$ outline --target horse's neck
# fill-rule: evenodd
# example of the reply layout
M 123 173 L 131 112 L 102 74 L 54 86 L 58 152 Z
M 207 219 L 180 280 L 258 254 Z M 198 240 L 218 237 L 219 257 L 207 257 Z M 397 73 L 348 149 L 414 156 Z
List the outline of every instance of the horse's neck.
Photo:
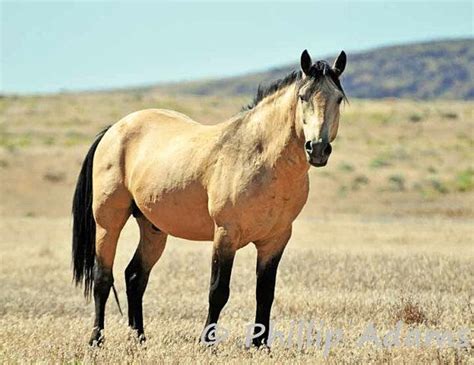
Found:
M 267 164 L 285 170 L 285 175 L 291 174 L 295 176 L 300 176 L 307 172 L 308 166 L 304 150 L 304 138 L 302 130 L 299 129 L 295 122 L 296 96 L 294 84 L 268 97 L 256 106 L 243 121 L 244 138 L 248 138 L 251 143 L 255 146 L 259 146 L 259 151 Z

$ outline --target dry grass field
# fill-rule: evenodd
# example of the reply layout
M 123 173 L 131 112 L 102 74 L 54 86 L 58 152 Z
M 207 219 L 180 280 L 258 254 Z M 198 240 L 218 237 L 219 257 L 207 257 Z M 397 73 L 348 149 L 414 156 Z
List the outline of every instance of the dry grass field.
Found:
M 314 338 L 321 333 L 321 343 L 299 348 L 295 334 L 292 345 L 276 342 L 270 351 L 244 348 L 246 325 L 253 321 L 255 306 L 255 250 L 250 245 L 238 252 L 232 278 L 230 300 L 223 312 L 220 324 L 229 331 L 229 338 L 210 349 L 197 343 L 207 312 L 207 298 L 210 268 L 210 244 L 170 239 L 164 254 L 152 273 L 144 304 L 147 345 L 139 346 L 129 335 L 126 317 L 121 317 L 111 295 L 107 309 L 105 346 L 101 349 L 91 349 L 86 344 L 92 324 L 93 308 L 72 285 L 70 266 L 70 206 L 73 187 L 83 157 L 96 132 L 131 111 L 149 107 L 164 107 L 179 110 L 205 123 L 216 123 L 234 114 L 248 99 L 165 95 L 152 91 L 76 94 L 22 97 L 4 97 L 0 99 L 0 285 L 0 362 L 5 363 L 308 363 L 386 363 L 405 364 L 432 363 L 465 364 L 473 361 L 474 302 L 472 284 L 474 280 L 474 162 L 473 149 L 474 133 L 473 102 L 419 102 L 404 100 L 353 100 L 344 107 L 340 132 L 327 168 L 311 169 L 311 191 L 308 203 L 295 225 L 293 237 L 282 259 L 278 276 L 276 298 L 272 314 L 277 329 L 289 336 L 292 321 L 315 321 Z M 126 309 L 123 271 L 134 250 L 138 237 L 137 227 L 131 219 L 121 237 L 115 270 L 116 285 L 122 305 Z M 372 322 L 380 338 L 401 324 L 401 344 L 394 347 L 357 343 Z M 426 339 L 434 329 L 453 335 L 448 347 Z M 337 344 L 335 334 L 329 347 L 331 333 L 337 334 L 338 329 L 343 336 Z

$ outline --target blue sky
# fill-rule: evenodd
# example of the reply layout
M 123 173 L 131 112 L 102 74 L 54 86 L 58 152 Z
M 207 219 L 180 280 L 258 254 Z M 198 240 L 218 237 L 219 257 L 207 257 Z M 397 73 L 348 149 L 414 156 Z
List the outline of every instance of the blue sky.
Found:
M 85 90 L 144 85 L 162 82 L 219 77 L 246 73 L 296 61 L 303 49 L 307 48 L 315 59 L 345 49 L 349 53 L 377 46 L 444 38 L 472 37 L 472 25 L 473 11 L 471 2 L 441 1 L 325 1 L 321 2 L 229 2 L 199 2 L 83 1 L 75 2 L 9 1 L 1 3 L 1 91 L 19 93 L 55 92 L 62 90 Z

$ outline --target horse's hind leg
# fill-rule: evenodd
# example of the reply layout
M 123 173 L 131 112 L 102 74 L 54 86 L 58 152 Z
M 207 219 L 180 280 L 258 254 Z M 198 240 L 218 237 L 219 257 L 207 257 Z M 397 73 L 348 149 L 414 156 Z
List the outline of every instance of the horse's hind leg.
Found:
M 133 257 L 125 271 L 125 276 L 127 291 L 129 325 L 137 334 L 140 342 L 145 341 L 143 319 L 142 301 L 143 297 L 151 270 L 160 257 L 165 247 L 167 235 L 156 228 L 142 215 L 136 217 L 140 230 L 140 241 L 136 251 Z
M 94 326 L 89 343 L 91 345 L 100 345 L 103 341 L 103 333 L 105 318 L 105 309 L 107 300 L 114 280 L 112 272 L 118 239 L 122 229 L 130 215 L 130 208 L 131 200 L 126 192 L 122 189 L 118 189 L 111 195 L 101 194 L 94 200 L 93 207 L 96 224 L 96 256 L 94 268 L 94 288 L 93 292 L 95 305 L 95 317 Z

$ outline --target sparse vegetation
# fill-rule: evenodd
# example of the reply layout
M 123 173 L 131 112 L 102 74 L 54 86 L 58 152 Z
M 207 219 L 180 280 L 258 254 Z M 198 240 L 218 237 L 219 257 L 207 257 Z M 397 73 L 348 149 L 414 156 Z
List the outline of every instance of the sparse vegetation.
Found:
M 442 116 L 444 119 L 448 119 L 453 120 L 457 119 L 458 117 L 457 113 L 448 111 L 446 112 L 442 112 Z
M 430 178 L 432 179 L 427 179 L 420 182 L 414 184 L 413 188 L 421 193 L 424 198 L 428 200 L 433 200 L 442 195 L 449 193 L 449 189 L 446 183 L 436 178 Z
M 66 176 L 64 172 L 55 172 L 52 171 L 45 173 L 44 177 L 43 175 L 44 180 L 54 183 L 58 183 L 62 181 L 66 178 Z
M 434 167 L 433 166 L 429 166 L 427 170 L 428 172 L 432 174 L 436 174 L 438 170 Z
M 466 223 L 434 219 L 431 224 L 402 221 L 370 221 L 355 217 L 348 219 L 332 215 L 322 220 L 299 220 L 280 265 L 273 316 L 277 330 L 289 333 L 291 321 L 313 320 L 320 329 L 320 320 L 324 321 L 324 329 L 343 329 L 344 337 L 340 344 L 334 346 L 326 359 L 323 355 L 323 346 L 305 347 L 300 351 L 296 344 L 287 349 L 277 342 L 270 351 L 244 350 L 245 326 L 254 319 L 255 251 L 250 245 L 237 253 L 231 285 L 233 294 L 221 317 L 221 325 L 229 331 L 229 339 L 214 348 L 207 348 L 197 343 L 206 313 L 211 246 L 207 244 L 191 243 L 171 238 L 160 262 L 153 270 L 144 300 L 147 338 L 146 346 L 138 345 L 127 328 L 127 318 L 120 316 L 111 294 L 107 305 L 106 340 L 103 349 L 90 349 L 86 343 L 92 324 L 93 304 L 84 302 L 82 291 L 73 287 L 70 274 L 69 218 L 5 218 L 1 234 L 2 263 L 0 273 L 3 279 L 0 300 L 0 355 L 4 363 L 27 363 L 41 361 L 52 363 L 160 363 L 177 361 L 181 363 L 252 363 L 257 364 L 286 363 L 290 357 L 296 363 L 386 363 L 396 359 L 411 363 L 437 363 L 437 357 L 441 355 L 445 362 L 452 363 L 457 355 L 460 363 L 469 363 L 470 349 L 441 348 L 436 345 L 415 347 L 404 345 L 380 351 L 369 344 L 359 347 L 357 342 L 364 328 L 372 321 L 379 337 L 396 327 L 398 321 L 403 320 L 402 339 L 408 329 L 415 329 L 424 334 L 433 329 L 456 332 L 465 327 L 472 327 L 469 286 L 474 274 L 471 240 L 472 228 Z M 123 308 L 126 314 L 126 298 L 123 272 L 136 245 L 137 234 L 135 222 L 130 222 L 122 234 L 115 265 L 115 282 Z
M 350 172 L 354 171 L 355 168 L 354 167 L 352 164 L 346 162 L 342 162 L 338 165 L 338 169 L 341 171 L 346 172 Z
M 420 348 L 406 347 L 378 350 L 372 346 L 357 347 L 356 341 L 365 325 L 372 321 L 379 332 L 388 331 L 400 320 L 408 327 L 426 331 L 434 328 L 450 330 L 473 326 L 469 290 L 474 276 L 472 247 L 474 204 L 472 157 L 472 102 L 414 102 L 407 100 L 366 101 L 353 99 L 343 110 L 340 131 L 327 167 L 310 170 L 311 188 L 308 203 L 294 227 L 293 235 L 281 263 L 273 315 L 283 330 L 288 331 L 291 320 L 310 319 L 323 320 L 329 328 L 342 328 L 347 335 L 341 345 L 334 348 L 325 360 L 321 348 L 287 349 L 277 345 L 270 351 L 245 350 L 241 344 L 246 324 L 253 321 L 255 280 L 255 252 L 250 246 L 237 253 L 230 301 L 222 316 L 222 325 L 230 331 L 229 341 L 213 349 L 198 345 L 197 340 L 205 318 L 209 280 L 210 245 L 170 240 L 163 257 L 152 273 L 145 298 L 145 313 L 148 344 L 144 348 L 129 338 L 126 318 L 120 317 L 111 296 L 107 307 L 106 342 L 102 350 L 87 348 L 86 343 L 92 324 L 92 307 L 71 284 L 70 263 L 70 202 L 75 180 L 85 153 L 97 132 L 116 119 L 139 108 L 161 106 L 188 112 L 195 119 L 208 123 L 222 121 L 237 112 L 248 97 L 172 97 L 148 90 L 130 92 L 60 95 L 29 98 L 5 96 L 0 100 L 2 119 L 0 126 L 0 236 L 2 292 L 0 300 L 0 359 L 5 363 L 161 363 L 165 362 L 196 363 L 323 363 L 468 363 L 469 351 L 429 346 Z M 126 313 L 126 297 L 122 274 L 137 243 L 137 231 L 132 219 L 121 237 L 115 267 L 116 285 Z M 457 113 L 456 123 L 447 122 L 438 109 Z M 420 113 L 423 123 L 409 123 L 409 116 Z
M 370 167 L 375 169 L 385 167 L 391 166 L 391 163 L 386 156 L 380 156 L 375 158 L 370 162 Z
M 367 176 L 363 175 L 357 175 L 352 181 L 352 190 L 358 190 L 361 186 L 368 185 L 369 183 L 369 179 Z
M 467 169 L 462 171 L 457 174 L 455 182 L 456 188 L 458 191 L 465 192 L 470 191 L 474 189 L 474 169 L 470 168 Z
M 423 119 L 422 115 L 418 114 L 411 114 L 409 118 L 410 121 L 414 123 L 416 123 L 422 121 Z
M 405 190 L 405 179 L 403 175 L 399 174 L 395 174 L 390 176 L 389 176 L 388 180 L 389 184 L 391 190 L 396 191 L 401 191 Z
M 448 189 L 445 184 L 437 179 L 434 179 L 434 178 L 428 181 L 430 182 L 432 188 L 438 192 L 442 194 L 444 194 L 448 193 Z

